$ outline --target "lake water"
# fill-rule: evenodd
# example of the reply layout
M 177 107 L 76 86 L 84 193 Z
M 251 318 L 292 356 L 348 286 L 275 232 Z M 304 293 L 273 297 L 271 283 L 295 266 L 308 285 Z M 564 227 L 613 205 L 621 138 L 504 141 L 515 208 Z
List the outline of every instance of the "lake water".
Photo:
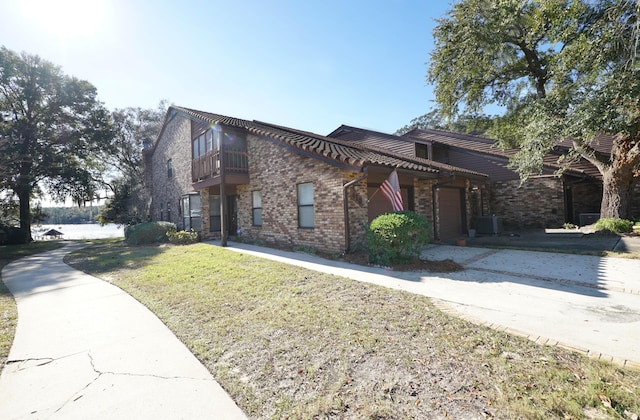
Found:
M 99 224 L 60 224 L 56 225 L 40 225 L 32 227 L 32 235 L 35 240 L 42 240 L 41 236 L 51 228 L 63 233 L 62 239 L 68 239 L 78 240 L 83 239 L 90 239 L 113 238 L 124 237 L 124 227 L 119 227 L 114 224 L 108 224 L 104 226 L 100 226 Z

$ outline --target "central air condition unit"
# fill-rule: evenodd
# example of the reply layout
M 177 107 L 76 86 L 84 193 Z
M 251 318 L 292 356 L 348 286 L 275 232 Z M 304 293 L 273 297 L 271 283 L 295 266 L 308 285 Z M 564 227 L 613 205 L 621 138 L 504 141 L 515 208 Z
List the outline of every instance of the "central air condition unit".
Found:
M 478 234 L 491 234 L 496 235 L 503 232 L 503 225 L 502 218 L 497 216 L 481 216 L 477 218 L 476 229 Z

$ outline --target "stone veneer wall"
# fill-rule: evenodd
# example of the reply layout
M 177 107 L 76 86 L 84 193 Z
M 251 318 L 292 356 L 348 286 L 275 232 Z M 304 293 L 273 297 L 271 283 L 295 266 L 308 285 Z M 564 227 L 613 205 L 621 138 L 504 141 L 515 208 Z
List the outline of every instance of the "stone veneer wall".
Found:
M 190 120 L 176 115 L 166 126 L 156 145 L 151 158 L 150 176 L 151 180 L 150 187 L 152 197 L 150 211 L 152 220 L 156 221 L 160 220 L 161 205 L 163 210 L 163 220 L 175 223 L 178 227 L 182 229 L 181 196 L 192 191 L 191 170 L 191 147 L 190 143 L 191 131 Z M 167 160 L 172 159 L 173 177 L 167 178 Z M 170 203 L 170 220 L 167 216 L 167 203 Z
M 316 159 L 303 156 L 287 148 L 269 140 L 250 135 L 247 140 L 250 172 L 250 184 L 238 186 L 238 226 L 242 237 L 271 244 L 310 247 L 324 252 L 341 253 L 345 247 L 344 239 L 345 225 L 343 207 L 343 185 L 350 180 L 358 177 L 359 173 L 355 171 L 345 171 Z M 298 228 L 297 192 L 297 184 L 311 182 L 314 186 L 314 209 L 315 229 Z M 252 194 L 254 190 L 262 190 L 262 227 L 252 226 Z M 364 213 L 363 209 L 353 207 L 350 214 L 352 218 L 351 229 L 355 234 L 359 230 L 355 225 Z M 360 183 L 351 204 L 366 197 L 366 189 Z
M 542 177 L 540 178 L 531 178 L 520 187 L 520 180 L 502 181 L 495 182 L 491 185 L 490 202 L 491 212 L 497 216 L 503 217 L 503 221 L 508 227 L 519 228 L 560 227 L 565 223 L 565 212 L 562 179 L 555 177 Z

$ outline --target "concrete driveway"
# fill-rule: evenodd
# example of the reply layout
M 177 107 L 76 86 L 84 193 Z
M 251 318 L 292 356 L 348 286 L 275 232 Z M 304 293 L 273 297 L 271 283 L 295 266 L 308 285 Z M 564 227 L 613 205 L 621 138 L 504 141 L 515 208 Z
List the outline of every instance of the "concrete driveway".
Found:
M 465 267 L 465 271 L 444 274 L 417 272 L 396 272 L 382 268 L 368 267 L 323 259 L 316 256 L 233 243 L 228 249 L 294 264 L 311 269 L 427 296 L 443 308 L 472 321 L 525 336 L 539 343 L 564 346 L 594 357 L 609 360 L 622 365 L 640 368 L 640 260 L 524 251 L 433 245 L 426 248 L 422 257 L 433 260 L 452 259 Z

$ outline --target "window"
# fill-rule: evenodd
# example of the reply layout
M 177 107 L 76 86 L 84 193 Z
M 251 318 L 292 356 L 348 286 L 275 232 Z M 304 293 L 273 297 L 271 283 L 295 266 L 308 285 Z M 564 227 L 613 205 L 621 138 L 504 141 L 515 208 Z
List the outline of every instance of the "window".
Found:
M 168 178 L 172 178 L 173 174 L 172 165 L 172 159 L 168 159 L 170 160 L 167 160 L 167 176 Z
M 163 205 L 161 202 L 160 207 L 160 214 L 159 219 L 160 221 L 164 221 L 164 212 Z
M 197 138 L 192 141 L 193 160 L 199 157 L 200 156 L 199 149 L 199 142 Z
M 171 221 L 171 206 L 170 202 L 167 202 L 167 208 L 166 206 L 167 212 L 167 221 Z
M 261 191 L 252 191 L 252 220 L 254 226 L 262 226 L 262 196 Z
M 205 152 L 209 152 L 213 150 L 213 132 L 212 130 L 208 130 L 205 134 L 206 138 L 205 145 Z
M 209 195 L 209 206 L 210 228 L 210 232 L 221 232 L 221 210 L 220 195 Z
M 313 183 L 297 184 L 298 220 L 300 228 L 314 228 L 314 194 Z
M 182 197 L 182 204 L 183 226 L 185 230 L 193 229 L 196 231 L 201 231 L 201 202 L 199 194 L 190 194 Z

